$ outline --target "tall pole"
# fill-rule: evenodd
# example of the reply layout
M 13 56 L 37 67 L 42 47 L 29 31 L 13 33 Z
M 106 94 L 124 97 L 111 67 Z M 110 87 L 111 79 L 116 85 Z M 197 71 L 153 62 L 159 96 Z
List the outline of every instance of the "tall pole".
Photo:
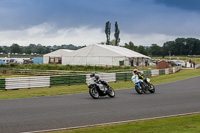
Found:
M 169 52 L 169 57 L 171 61 L 171 51 L 167 51 Z

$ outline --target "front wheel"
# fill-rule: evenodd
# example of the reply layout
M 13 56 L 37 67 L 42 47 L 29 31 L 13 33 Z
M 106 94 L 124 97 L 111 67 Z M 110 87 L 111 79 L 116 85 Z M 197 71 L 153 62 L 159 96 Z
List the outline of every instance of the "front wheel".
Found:
M 109 87 L 109 89 L 107 91 L 108 96 L 112 98 L 116 97 L 115 96 L 115 92 L 113 88 L 111 87 Z
M 153 84 L 151 84 L 150 87 L 149 92 L 151 93 L 155 93 L 155 88 Z
M 142 94 L 142 88 L 137 86 L 136 84 L 135 89 L 138 94 Z
M 89 90 L 89 94 L 90 94 L 92 98 L 97 99 L 99 98 L 99 93 L 96 88 L 90 88 Z

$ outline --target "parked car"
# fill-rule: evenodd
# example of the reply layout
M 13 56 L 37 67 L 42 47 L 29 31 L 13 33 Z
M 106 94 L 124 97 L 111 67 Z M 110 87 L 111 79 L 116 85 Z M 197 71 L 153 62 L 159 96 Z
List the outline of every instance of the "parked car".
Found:
M 152 62 L 151 63 L 150 61 L 149 66 L 156 66 L 156 63 Z
M 170 60 L 178 66 L 186 67 L 185 66 L 185 62 L 182 60 Z

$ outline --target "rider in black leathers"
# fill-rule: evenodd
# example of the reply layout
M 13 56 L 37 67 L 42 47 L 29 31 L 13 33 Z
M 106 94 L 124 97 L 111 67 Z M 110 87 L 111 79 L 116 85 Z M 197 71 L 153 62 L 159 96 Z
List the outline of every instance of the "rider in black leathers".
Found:
M 108 86 L 107 82 L 104 81 L 100 79 L 101 78 L 97 75 L 94 75 L 96 74 L 92 72 L 90 75 L 90 78 L 93 78 L 94 76 L 95 80 L 93 80 L 97 83 L 102 83 L 104 85 Z

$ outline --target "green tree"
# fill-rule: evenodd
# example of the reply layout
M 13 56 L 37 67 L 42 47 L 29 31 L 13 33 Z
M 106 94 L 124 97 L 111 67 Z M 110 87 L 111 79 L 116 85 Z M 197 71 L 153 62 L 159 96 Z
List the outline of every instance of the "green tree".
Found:
M 10 51 L 10 47 L 6 46 L 1 47 L 3 48 L 3 52 L 5 53 L 9 53 Z
M 162 47 L 161 47 L 156 44 L 152 44 L 150 47 L 150 53 L 152 56 L 155 55 L 162 55 Z
M 147 50 L 146 52 L 145 47 L 140 45 L 138 48 L 138 52 L 145 55 L 148 55 Z
M 22 50 L 19 45 L 14 43 L 14 45 L 13 43 L 11 47 L 10 48 L 10 52 L 13 53 L 21 53 L 22 51 Z
M 111 28 L 111 24 L 108 20 L 108 23 L 107 21 L 105 25 L 105 29 L 106 39 L 107 37 L 106 45 L 110 45 L 110 40 Z
M 163 44 L 163 49 L 162 47 L 163 51 L 162 49 L 163 53 L 162 52 L 163 56 L 163 57 L 170 54 L 173 55 L 176 53 L 177 53 L 177 51 L 175 47 L 175 41 L 169 41 Z
M 138 51 L 138 47 L 133 45 L 135 44 L 131 41 L 127 44 L 126 42 L 124 47 L 134 51 Z
M 0 52 L 3 52 L 3 49 L 1 45 L 0 48 Z
M 40 54 L 44 54 L 43 50 L 44 52 L 45 50 L 41 44 L 38 44 L 34 50 L 34 53 Z
M 115 45 L 115 40 L 114 39 L 110 41 L 109 44 L 111 45 Z
M 114 32 L 115 40 L 115 46 L 118 46 L 120 41 L 119 35 L 120 33 L 120 31 L 118 27 L 117 20 L 115 23 L 115 34 Z

